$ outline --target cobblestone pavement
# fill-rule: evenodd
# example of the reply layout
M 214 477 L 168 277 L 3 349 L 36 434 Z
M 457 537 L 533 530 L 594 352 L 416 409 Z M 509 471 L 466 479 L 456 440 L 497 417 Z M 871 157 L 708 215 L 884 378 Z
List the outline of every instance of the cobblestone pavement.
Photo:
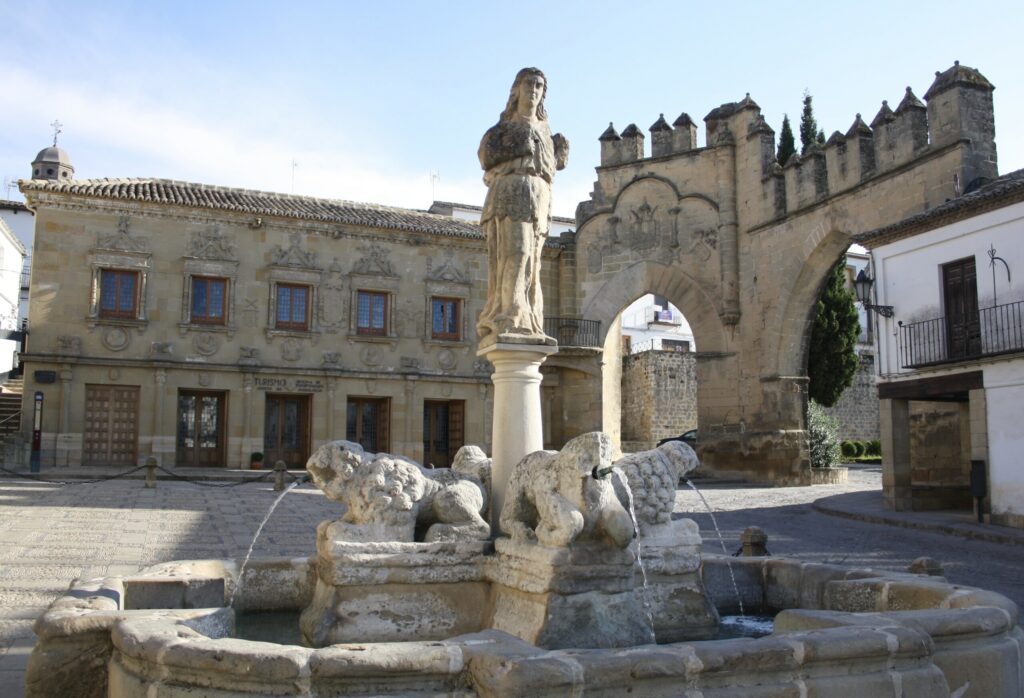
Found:
M 160 480 L 156 489 L 145 489 L 141 480 L 121 480 L 61 487 L 14 480 L 0 481 L 0 697 L 15 698 L 23 694 L 24 671 L 35 640 L 31 623 L 77 577 L 89 578 L 132 573 L 157 562 L 179 559 L 244 557 L 259 524 L 278 494 L 266 483 L 220 488 Z M 338 517 L 340 505 L 329 501 L 316 489 L 304 484 L 285 496 L 264 529 L 254 551 L 255 557 L 308 556 L 315 551 L 315 527 L 321 520 Z
M 217 488 L 161 480 L 155 490 L 144 489 L 140 480 L 121 480 L 61 487 L 16 480 L 0 480 L 0 697 L 13 698 L 22 695 L 25 665 L 34 642 L 31 623 L 75 578 L 132 573 L 151 564 L 174 559 L 243 557 L 258 525 L 277 495 L 266 483 Z M 914 558 L 925 554 L 941 561 L 950 581 L 994 589 L 1024 606 L 1024 546 L 983 542 L 949 535 L 833 517 L 811 509 L 816 499 L 880 489 L 880 474 L 876 468 L 851 470 L 848 484 L 835 486 L 771 488 L 699 483 L 719 522 L 730 554 L 738 547 L 738 535 L 747 525 L 758 525 L 767 531 L 771 554 L 889 569 L 903 569 Z M 264 530 L 253 554 L 263 557 L 311 555 L 314 551 L 315 526 L 322 520 L 337 517 L 340 508 L 307 484 L 286 495 Z M 677 494 L 677 512 L 693 517 L 702 527 L 706 552 L 721 552 L 708 515 L 695 492 L 684 488 Z
M 903 571 L 911 561 L 920 556 L 933 557 L 941 563 L 949 582 L 985 588 L 1004 594 L 1024 609 L 1024 545 L 1014 545 L 975 540 L 933 531 L 904 528 L 831 516 L 814 510 L 810 505 L 817 499 L 881 489 L 880 467 L 850 468 L 848 484 L 774 488 L 696 483 L 712 508 L 730 554 L 740 548 L 739 535 L 746 526 L 760 526 L 768 535 L 768 550 L 774 556 L 789 556 L 807 560 Z M 722 549 L 709 516 L 696 493 L 688 489 L 677 491 L 676 512 L 692 517 L 699 525 L 704 536 L 704 552 L 721 553 Z

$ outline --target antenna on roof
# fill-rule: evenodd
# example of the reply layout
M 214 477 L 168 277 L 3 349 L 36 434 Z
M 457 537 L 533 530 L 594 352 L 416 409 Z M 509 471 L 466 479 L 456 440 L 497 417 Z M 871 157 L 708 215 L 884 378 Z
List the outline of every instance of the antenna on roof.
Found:
M 63 124 L 57 120 L 56 120 L 49 125 L 54 129 L 53 142 L 53 146 L 56 147 L 58 140 L 58 135 L 62 132 L 63 128 Z
M 431 187 L 432 191 L 431 202 L 436 201 L 436 186 L 439 181 L 440 183 L 441 177 L 439 171 L 431 171 L 430 173 Z
M 10 200 L 11 196 L 11 191 L 17 189 L 17 180 L 11 177 L 5 176 L 4 179 L 5 198 Z
M 291 161 L 291 193 L 294 194 L 295 171 L 298 166 L 298 162 L 293 158 Z

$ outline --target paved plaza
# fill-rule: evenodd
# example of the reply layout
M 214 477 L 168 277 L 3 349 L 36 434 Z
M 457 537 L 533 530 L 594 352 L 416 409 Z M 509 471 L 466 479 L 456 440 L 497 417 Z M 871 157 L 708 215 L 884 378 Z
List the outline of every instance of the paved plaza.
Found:
M 174 559 L 243 557 L 258 525 L 277 495 L 266 482 L 221 488 L 161 480 L 156 489 L 144 489 L 141 479 L 58 486 L 10 478 L 0 480 L 0 697 L 21 696 L 25 666 L 34 641 L 31 623 L 75 578 L 132 573 L 151 564 Z M 822 513 L 814 505 L 865 519 L 882 496 L 878 468 L 853 469 L 846 485 L 781 488 L 705 483 L 701 487 L 722 529 L 730 553 L 738 547 L 738 534 L 748 525 L 760 525 L 769 535 L 768 548 L 773 555 L 899 570 L 917 556 L 927 555 L 940 560 L 950 581 L 990 588 L 1024 605 L 1024 545 L 1013 544 L 1015 533 L 1004 529 L 1007 542 L 997 543 L 938 531 L 941 517 L 921 517 L 921 521 L 937 523 L 924 529 L 879 524 Z M 265 528 L 253 554 L 262 557 L 312 555 L 315 527 L 321 520 L 338 517 L 340 505 L 329 501 L 307 484 L 286 495 Z M 682 488 L 677 495 L 677 512 L 692 515 L 702 528 L 707 552 L 722 552 L 709 519 L 696 493 Z M 944 517 L 971 534 L 972 527 L 948 515 Z

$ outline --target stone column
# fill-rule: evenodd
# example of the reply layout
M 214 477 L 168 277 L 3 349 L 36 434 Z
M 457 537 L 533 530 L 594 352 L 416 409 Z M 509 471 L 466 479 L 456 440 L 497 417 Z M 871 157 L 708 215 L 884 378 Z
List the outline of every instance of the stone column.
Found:
M 880 401 L 880 427 L 883 458 L 883 495 L 887 508 L 895 511 L 912 510 L 909 400 L 884 399 Z
M 414 445 L 413 431 L 414 429 L 414 405 L 416 398 L 416 392 L 418 376 L 408 376 L 404 388 L 404 402 L 405 418 L 403 439 L 405 443 L 403 449 L 395 449 L 395 452 L 408 453 L 415 457 L 418 452 Z M 417 460 L 422 461 L 425 459 L 426 453 L 419 453 Z
M 73 371 L 69 365 L 64 365 L 59 372 L 59 377 L 61 384 L 61 394 L 58 426 L 57 431 L 58 435 L 67 433 L 70 428 L 71 393 L 72 389 Z
M 150 435 L 150 455 L 157 458 L 157 463 L 161 464 L 161 457 L 163 436 L 162 435 L 164 392 L 167 377 L 166 369 L 160 368 L 154 372 L 154 380 L 155 384 L 153 404 L 153 414 Z
M 491 521 L 492 537 L 500 535 L 499 520 L 509 479 L 516 464 L 529 453 L 543 449 L 543 432 L 540 389 L 542 378 L 539 368 L 547 357 L 558 350 L 557 346 L 533 344 L 515 344 L 498 342 L 480 349 L 477 355 L 485 358 L 493 364 L 494 404 L 492 432 L 492 472 Z
M 243 387 L 243 393 L 242 416 L 243 420 L 242 431 L 240 461 L 239 468 L 244 468 L 248 467 L 250 463 L 252 431 L 252 417 L 254 381 L 254 374 L 246 373 L 242 377 Z
M 324 441 L 329 442 L 341 437 L 335 436 L 335 420 L 336 398 L 335 390 L 337 380 L 332 376 L 325 377 L 326 403 L 326 412 L 324 426 Z

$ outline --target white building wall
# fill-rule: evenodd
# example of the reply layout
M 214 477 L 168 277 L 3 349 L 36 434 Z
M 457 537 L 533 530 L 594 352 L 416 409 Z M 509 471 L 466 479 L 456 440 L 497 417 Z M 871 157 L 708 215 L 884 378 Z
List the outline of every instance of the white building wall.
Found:
M 894 318 L 882 321 L 880 368 L 883 378 L 925 378 L 965 371 L 982 370 L 986 406 L 989 486 L 992 514 L 1024 522 L 1024 400 L 1024 357 L 1020 354 L 971 362 L 965 365 L 947 364 L 930 369 L 905 369 L 900 367 L 898 321 L 906 323 L 943 317 L 946 311 L 942 306 L 942 264 L 974 257 L 977 275 L 978 304 L 980 309 L 1024 300 L 1024 203 L 1017 203 L 879 247 L 873 251 L 878 304 L 894 306 Z M 993 275 L 989 252 L 992 248 L 1011 270 L 1011 284 L 1003 263 L 996 262 Z
M 894 318 L 879 318 L 883 360 L 879 368 L 883 376 L 906 374 L 912 371 L 898 366 L 898 320 L 907 323 L 943 317 L 941 265 L 973 256 L 976 264 L 979 308 L 992 306 L 993 288 L 998 305 L 1024 300 L 1024 213 L 1024 203 L 1019 203 L 886 245 L 878 247 L 873 253 L 876 276 L 875 290 L 878 304 L 894 306 Z M 1013 276 L 1013 285 L 1008 285 L 1005 267 L 997 262 L 994 288 L 988 253 L 991 245 L 1007 263 Z
M 10 230 L 25 249 L 26 258 L 25 267 L 30 261 L 30 257 L 34 235 L 34 213 L 22 207 L 22 203 L 0 201 L 0 220 L 6 223 Z M 19 296 L 19 319 L 25 319 L 28 315 L 28 300 L 27 287 Z
M 19 326 L 19 310 L 22 268 L 25 255 L 25 248 L 4 220 L 0 218 L 0 330 L 17 330 Z M 0 374 L 5 374 L 13 368 L 15 353 L 19 347 L 18 342 L 2 339 L 0 343 Z
M 991 494 L 991 511 L 993 515 L 1024 517 L 1024 429 L 1020 426 L 1024 424 L 1024 358 L 986 366 L 984 370 L 984 383 L 986 394 L 989 453 L 989 486 Z

